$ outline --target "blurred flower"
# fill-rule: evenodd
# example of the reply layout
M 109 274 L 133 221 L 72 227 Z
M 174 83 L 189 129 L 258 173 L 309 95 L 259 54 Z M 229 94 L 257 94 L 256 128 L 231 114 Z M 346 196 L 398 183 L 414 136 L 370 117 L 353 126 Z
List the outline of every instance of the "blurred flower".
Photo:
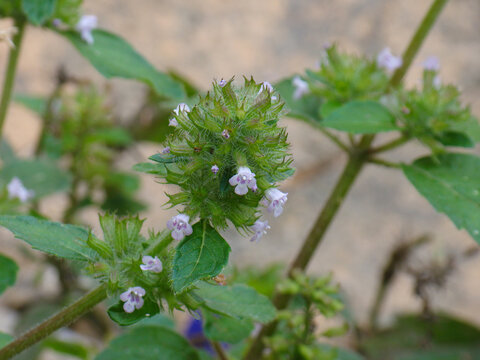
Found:
M 392 72 L 401 66 L 403 61 L 401 57 L 397 57 L 392 54 L 390 50 L 390 48 L 386 47 L 378 54 L 377 59 L 377 63 L 379 67 L 385 68 L 388 72 Z
M 76 30 L 80 33 L 81 37 L 86 43 L 90 44 L 90 45 L 94 43 L 94 39 L 92 34 L 92 30 L 96 29 L 98 24 L 97 16 L 93 15 L 83 15 L 78 22 L 76 26 Z
M 166 146 L 168 147 L 166 147 L 162 150 L 162 154 L 169 154 L 170 152 L 170 147 Z
M 18 29 L 15 27 L 10 27 L 3 30 L 0 30 L 0 41 L 6 41 L 10 48 L 15 48 L 15 44 L 14 44 L 12 39 L 14 35 L 18 32 Z
M 29 199 L 33 198 L 34 194 L 35 194 L 33 190 L 29 190 L 26 188 L 24 186 L 20 179 L 17 177 L 12 178 L 12 179 L 7 186 L 8 195 L 9 199 L 17 198 L 23 203 L 27 202 Z
M 218 83 L 218 84 L 220 87 L 224 87 L 227 83 L 227 81 L 223 79 L 221 79 Z
M 247 194 L 249 187 L 253 191 L 257 191 L 257 187 L 255 178 L 255 174 L 251 172 L 251 170 L 247 167 L 239 167 L 237 174 L 233 176 L 229 179 L 230 186 L 235 186 L 235 193 L 238 195 L 243 195 Z
M 440 69 L 440 64 L 439 59 L 435 56 L 430 56 L 423 62 L 423 66 L 424 70 L 431 71 L 439 71 Z
M 172 237 L 176 240 L 181 241 L 186 236 L 191 235 L 193 230 L 189 222 L 189 216 L 184 214 L 180 214 L 171 218 L 167 223 L 167 228 L 172 230 Z
M 163 270 L 163 266 L 161 261 L 157 256 L 153 257 L 149 256 L 143 256 L 142 259 L 143 264 L 139 266 L 144 271 L 153 271 L 151 272 L 159 273 Z
M 250 241 L 254 242 L 258 242 L 263 235 L 267 233 L 267 230 L 271 227 L 268 225 L 268 221 L 263 221 L 257 220 L 251 228 L 255 233 L 253 237 L 252 237 Z
M 271 188 L 266 191 L 266 199 L 264 199 L 264 205 L 267 206 L 267 211 L 271 213 L 277 218 L 283 211 L 283 207 L 287 201 L 287 197 L 288 193 L 284 193 L 275 188 Z
M 171 118 L 170 120 L 169 118 L 169 126 L 173 126 L 174 127 L 178 126 L 178 122 L 175 118 Z
M 140 287 L 132 287 L 120 295 L 120 300 L 124 302 L 123 309 L 128 313 L 132 313 L 135 309 L 139 309 L 143 306 L 144 302 L 143 297 L 146 293 L 144 289 Z
M 308 83 L 300 78 L 299 76 L 295 76 L 292 80 L 292 84 L 295 88 L 293 95 L 293 99 L 297 100 L 301 98 L 305 95 L 309 93 L 310 91 Z
M 215 174 L 217 174 L 219 170 L 219 167 L 217 165 L 213 165 L 211 168 L 211 171 Z

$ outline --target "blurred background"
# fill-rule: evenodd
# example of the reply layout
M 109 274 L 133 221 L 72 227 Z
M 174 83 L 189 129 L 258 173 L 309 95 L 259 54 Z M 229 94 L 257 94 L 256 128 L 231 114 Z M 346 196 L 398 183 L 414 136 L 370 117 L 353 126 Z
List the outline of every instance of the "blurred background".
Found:
M 84 13 L 98 16 L 99 26 L 122 36 L 160 70 L 173 69 L 189 79 L 202 90 L 207 90 L 214 79 L 254 75 L 255 80 L 274 82 L 308 68 L 315 68 L 326 43 L 336 42 L 342 50 L 375 55 L 388 45 L 397 56 L 401 54 L 431 1 L 356 0 L 334 1 L 320 0 L 249 0 L 235 1 L 203 0 L 178 1 L 172 0 L 84 0 Z M 349 303 L 354 317 L 361 323 L 367 320 L 382 269 L 396 245 L 426 233 L 431 234 L 433 240 L 414 254 L 413 263 L 422 266 L 450 257 L 456 259 L 446 283 L 434 292 L 433 309 L 447 310 L 480 326 L 480 288 L 479 284 L 480 256 L 463 260 L 462 253 L 476 244 L 464 231 L 458 231 L 446 216 L 437 214 L 397 170 L 375 167 L 371 165 L 364 170 L 327 234 L 308 270 L 313 274 L 333 273 Z M 249 265 L 264 266 L 274 262 L 288 262 L 296 251 L 316 218 L 345 161 L 344 156 L 322 135 L 301 122 L 285 118 L 283 125 L 287 126 L 297 171 L 295 176 L 284 183 L 280 190 L 287 192 L 289 200 L 282 216 L 271 221 L 269 233 L 257 244 L 232 233 L 227 237 L 233 249 L 230 259 L 240 267 Z M 479 0 L 452 0 L 446 7 L 407 75 L 406 82 L 413 87 L 420 82 L 423 60 L 432 54 L 440 58 L 442 81 L 458 84 L 476 116 L 480 115 L 480 38 L 479 34 L 480 4 Z M 53 91 L 56 72 L 62 65 L 70 75 L 92 79 L 102 87 L 106 82 L 61 36 L 36 28 L 28 28 L 20 58 L 15 92 L 47 96 Z M 10 237 L 10 233 L 1 229 L 0 246 L 3 252 L 17 260 L 21 268 L 17 284 L 3 295 L 0 304 L 0 331 L 9 332 L 18 322 L 14 308 L 37 297 L 55 298 L 60 290 L 56 268 L 48 267 L 39 278 L 40 262 Z M 32 156 L 40 132 L 40 120 L 33 112 L 13 102 L 5 126 L 5 136 L 20 156 Z M 166 186 L 157 184 L 152 175 L 142 175 L 139 197 L 150 207 L 140 215 L 147 218 L 146 226 L 161 230 L 175 211 L 164 208 Z M 387 324 L 398 311 L 420 311 L 421 301 L 413 294 L 414 278 L 403 272 L 394 282 L 380 317 L 381 323 Z M 137 111 L 146 94 L 145 85 L 125 80 L 108 81 L 111 86 L 114 112 L 124 123 Z M 116 159 L 116 166 L 126 171 L 162 148 L 158 143 L 142 142 Z M 54 195 L 41 204 L 41 211 L 59 220 L 67 201 L 66 196 Z M 419 146 L 394 151 L 390 157 L 397 161 L 408 161 L 427 150 Z M 97 209 L 85 207 L 77 218 L 98 231 Z M 0 44 L 0 68 L 3 76 L 8 50 L 6 44 Z M 0 29 L 10 23 L 0 20 Z

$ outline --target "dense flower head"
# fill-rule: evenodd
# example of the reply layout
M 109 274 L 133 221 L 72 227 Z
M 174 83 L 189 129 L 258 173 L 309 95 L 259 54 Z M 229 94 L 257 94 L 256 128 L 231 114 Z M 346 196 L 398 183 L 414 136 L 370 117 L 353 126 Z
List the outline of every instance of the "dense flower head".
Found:
M 158 154 L 150 158 L 165 166 L 165 173 L 160 175 L 167 183 L 179 185 L 180 191 L 169 195 L 171 206 L 183 205 L 182 213 L 187 214 L 192 219 L 198 217 L 209 220 L 214 227 L 225 228 L 228 220 L 235 226 L 248 230 L 258 218 L 258 206 L 265 193 L 275 182 L 283 180 L 293 173 L 285 129 L 278 126 L 279 117 L 284 114 L 284 103 L 271 85 L 265 82 L 258 84 L 253 80 L 245 79 L 244 86 L 235 86 L 232 79 L 224 83 L 214 82 L 212 91 L 200 98 L 198 103 L 187 110 L 180 107 L 174 114 L 177 125 L 164 144 L 170 149 L 170 154 Z

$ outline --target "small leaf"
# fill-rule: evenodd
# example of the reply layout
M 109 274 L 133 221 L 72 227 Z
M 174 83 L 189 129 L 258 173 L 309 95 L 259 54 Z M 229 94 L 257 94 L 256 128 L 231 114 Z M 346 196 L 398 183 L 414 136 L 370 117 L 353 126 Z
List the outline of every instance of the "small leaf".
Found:
M 196 289 L 193 293 L 198 296 L 205 306 L 212 311 L 238 318 L 244 318 L 263 323 L 267 323 L 273 320 L 276 315 L 276 309 L 267 297 L 258 293 L 252 288 L 245 285 L 223 286 L 212 285 L 206 282 L 199 282 Z
M 193 284 L 198 280 L 206 278 L 211 278 L 219 274 L 228 262 L 229 254 L 231 249 L 228 244 L 217 231 L 205 222 L 198 223 L 193 226 L 193 233 L 187 237 L 177 246 L 173 264 L 173 272 L 172 276 L 174 289 L 177 293 L 182 291 L 189 286 Z
M 14 285 L 16 277 L 18 271 L 18 267 L 16 263 L 11 259 L 7 257 L 0 254 L 0 295 L 4 292 L 7 287 Z
M 53 15 L 57 1 L 58 0 L 22 0 L 22 7 L 23 11 L 27 16 L 29 21 L 33 24 L 38 26 L 42 24 Z
M 204 330 L 205 336 L 211 340 L 235 344 L 248 337 L 255 327 L 252 321 L 248 319 L 239 319 L 228 316 L 215 314 L 205 311 L 201 311 L 205 318 Z
M 13 340 L 13 337 L 11 335 L 4 333 L 0 332 L 0 349 L 5 346 Z
M 375 101 L 352 101 L 340 107 L 332 112 L 323 120 L 322 124 L 326 127 L 348 132 L 355 134 L 365 134 L 389 131 L 399 129 L 395 124 L 395 117 L 389 112 L 387 108 Z
M 158 94 L 177 99 L 183 99 L 185 95 L 182 85 L 166 74 L 157 70 L 130 45 L 125 40 L 118 36 L 103 30 L 94 30 L 92 33 L 94 40 L 94 44 L 88 44 L 82 40 L 78 33 L 71 31 L 64 32 L 62 33 L 76 48 L 105 78 L 118 77 L 141 81 L 151 86 Z
M 135 359 L 140 360 L 201 360 L 193 347 L 189 344 L 187 340 L 172 330 L 164 327 L 152 326 L 143 326 L 134 329 L 132 332 L 120 336 L 113 340 L 106 349 L 96 356 L 95 360 L 131 360 Z
M 139 309 L 135 309 L 132 313 L 127 313 L 123 308 L 123 302 L 119 302 L 108 309 L 107 312 L 110 318 L 118 324 L 122 326 L 126 326 L 134 324 L 144 319 L 146 319 L 159 313 L 160 310 L 158 304 L 146 298 L 144 301 L 144 305 Z
M 417 160 L 411 165 L 403 165 L 403 171 L 407 178 L 415 187 L 433 206 L 439 212 L 445 213 L 459 229 L 465 228 L 476 241 L 480 244 L 480 157 L 468 154 L 447 153 L 433 157 L 425 157 Z
M 0 217 L 0 225 L 10 230 L 16 238 L 23 240 L 30 244 L 33 248 L 56 256 L 73 260 L 87 261 L 95 259 L 95 253 L 87 246 L 86 242 L 89 233 L 87 229 L 77 226 L 48 221 L 29 216 L 18 216 L 4 215 Z

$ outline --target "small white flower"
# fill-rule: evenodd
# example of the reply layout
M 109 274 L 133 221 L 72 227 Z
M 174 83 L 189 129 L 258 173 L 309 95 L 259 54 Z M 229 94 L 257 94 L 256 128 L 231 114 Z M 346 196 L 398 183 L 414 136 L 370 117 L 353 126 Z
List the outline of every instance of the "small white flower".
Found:
M 9 183 L 7 186 L 8 195 L 9 199 L 17 198 L 23 203 L 27 202 L 29 199 L 33 198 L 35 194 L 33 190 L 29 190 L 26 188 L 24 186 L 20 179 L 18 177 L 14 177 Z
M 168 146 L 164 148 L 161 153 L 164 154 L 169 154 L 171 150 L 170 147 L 169 148 Z
M 170 120 L 169 118 L 169 126 L 173 126 L 174 127 L 178 126 L 178 122 L 175 118 L 171 118 Z
M 239 167 L 237 174 L 231 177 L 229 180 L 230 185 L 235 186 L 235 193 L 238 195 L 243 195 L 247 194 L 249 187 L 253 191 L 257 190 L 255 175 L 248 167 Z
M 295 76 L 292 80 L 292 84 L 295 88 L 293 95 L 293 99 L 298 100 L 310 92 L 309 84 L 298 76 Z
M 188 105 L 184 103 L 180 103 L 173 111 L 176 115 L 179 115 L 181 111 L 186 113 L 190 112 L 190 109 Z
M 163 270 L 163 266 L 161 261 L 157 256 L 153 257 L 149 256 L 143 256 L 142 259 L 143 264 L 139 266 L 144 271 L 153 271 L 151 272 L 159 273 Z
M 287 201 L 287 197 L 288 193 L 284 193 L 275 188 L 272 188 L 267 190 L 265 195 L 266 197 L 263 202 L 267 207 L 267 212 L 273 213 L 274 217 L 278 217 L 283 211 L 283 207 Z
M 213 165 L 211 168 L 211 171 L 215 174 L 217 174 L 219 170 L 219 167 L 217 165 Z
M 435 56 L 430 56 L 423 62 L 423 66 L 424 70 L 431 71 L 439 71 L 440 69 L 440 64 L 439 59 Z
M 378 54 L 377 59 L 377 63 L 379 67 L 385 68 L 388 72 L 392 72 L 401 66 L 403 62 L 401 57 L 397 57 L 392 54 L 390 50 L 390 48 L 386 47 Z
M 145 290 L 141 287 L 132 287 L 120 295 L 120 300 L 125 302 L 123 306 L 124 311 L 128 313 L 132 313 L 135 309 L 139 309 L 143 306 L 144 302 L 142 297 L 146 294 Z
M 78 22 L 76 26 L 76 29 L 80 34 L 83 40 L 90 45 L 94 43 L 94 39 L 92 34 L 92 30 L 96 29 L 98 24 L 97 16 L 93 15 L 83 15 Z
M 180 241 L 186 236 L 192 235 L 193 230 L 189 222 L 189 216 L 184 214 L 180 214 L 171 218 L 167 223 L 167 228 L 173 231 L 171 234 L 174 239 Z
M 227 81 L 223 79 L 221 79 L 218 83 L 218 84 L 220 87 L 224 87 L 227 83 Z
M 17 34 L 18 30 L 16 27 L 10 27 L 3 30 L 0 30 L 0 41 L 6 41 L 10 48 L 15 48 L 15 44 L 14 44 L 12 39 L 15 34 Z
M 251 228 L 255 233 L 253 237 L 252 237 L 250 241 L 254 242 L 258 242 L 263 235 L 267 233 L 267 230 L 271 227 L 268 225 L 268 221 L 263 221 L 257 220 Z

